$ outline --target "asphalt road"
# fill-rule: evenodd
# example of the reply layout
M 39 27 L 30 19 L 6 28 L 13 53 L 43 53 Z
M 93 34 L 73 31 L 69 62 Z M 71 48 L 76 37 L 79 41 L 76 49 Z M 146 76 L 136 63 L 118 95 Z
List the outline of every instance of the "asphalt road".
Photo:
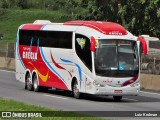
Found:
M 20 82 L 15 79 L 15 73 L 13 72 L 9 72 L 0 70 L 0 97 L 16 100 L 31 104 L 43 106 L 50 108 L 62 110 L 67 111 L 127 111 L 156 111 L 160 111 L 160 94 L 154 93 L 145 92 L 141 91 L 139 96 L 127 96 L 123 98 L 121 102 L 114 102 L 113 98 L 108 96 L 99 96 L 85 95 L 83 99 L 76 99 L 69 95 L 64 94 L 64 92 L 60 91 L 51 90 L 47 92 L 42 92 L 38 93 L 25 90 L 24 88 L 24 84 Z

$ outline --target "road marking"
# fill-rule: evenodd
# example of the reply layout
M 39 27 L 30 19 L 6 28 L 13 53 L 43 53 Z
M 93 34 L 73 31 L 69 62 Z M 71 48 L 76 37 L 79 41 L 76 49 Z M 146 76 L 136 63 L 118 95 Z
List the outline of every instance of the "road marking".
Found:
M 69 99 L 67 98 L 57 96 L 49 95 L 44 94 L 44 96 L 56 98 L 61 99 Z
M 15 73 L 15 71 L 11 71 L 5 70 L 0 70 L 0 71 L 4 72 Z
M 159 93 L 155 93 L 149 92 L 140 91 L 140 92 L 150 94 L 156 95 L 160 95 Z
M 138 100 L 126 98 L 121 98 L 123 99 L 132 101 L 136 101 L 137 103 Z
M 150 94 L 156 95 L 160 95 L 159 93 L 147 92 L 141 91 L 139 92 Z M 11 73 L 15 73 L 15 71 L 2 70 L 0 70 L 0 71 L 5 72 Z M 66 99 L 68 98 L 57 97 L 57 98 Z M 48 95 L 48 96 L 53 97 L 53 96 Z M 128 99 L 128 98 L 127 97 L 127 99 Z

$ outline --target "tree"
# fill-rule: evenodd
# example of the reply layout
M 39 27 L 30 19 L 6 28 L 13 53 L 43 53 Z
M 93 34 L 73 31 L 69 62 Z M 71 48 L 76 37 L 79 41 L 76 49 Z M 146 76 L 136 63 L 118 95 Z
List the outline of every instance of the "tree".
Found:
M 27 0 L 19 0 L 18 5 L 20 7 L 23 9 L 29 8 Z
M 134 34 L 136 35 L 147 34 L 154 36 L 160 37 L 160 0 L 136 0 L 138 1 L 132 0 L 91 0 L 96 2 L 92 5 L 97 7 L 98 8 L 94 7 L 94 11 L 96 11 L 100 13 L 101 14 L 96 13 L 91 15 L 97 15 L 99 19 L 101 20 L 117 22 L 123 25 L 123 26 Z

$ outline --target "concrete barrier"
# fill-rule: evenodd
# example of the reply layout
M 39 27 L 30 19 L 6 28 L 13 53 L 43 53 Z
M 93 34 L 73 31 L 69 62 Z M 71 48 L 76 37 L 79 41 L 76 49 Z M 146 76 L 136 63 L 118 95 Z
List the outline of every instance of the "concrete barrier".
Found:
M 0 69 L 6 69 L 11 70 L 15 70 L 15 58 L 14 58 L 0 57 Z
M 160 91 L 160 75 L 146 74 L 141 74 L 141 82 L 140 80 L 141 84 L 141 88 L 144 89 L 158 91 Z

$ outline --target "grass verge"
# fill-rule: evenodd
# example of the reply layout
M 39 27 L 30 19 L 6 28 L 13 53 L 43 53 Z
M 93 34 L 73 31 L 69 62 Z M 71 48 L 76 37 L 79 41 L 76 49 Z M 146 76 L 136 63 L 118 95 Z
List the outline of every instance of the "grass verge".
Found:
M 102 120 L 101 118 L 91 117 L 84 115 L 71 112 L 58 111 L 58 110 L 51 109 L 39 106 L 31 105 L 16 101 L 12 100 L 8 100 L 1 98 L 0 99 L 0 113 L 4 111 L 14 111 L 14 112 L 18 111 L 26 113 L 25 112 L 25 111 L 33 113 L 31 112 L 41 112 L 42 110 L 42 118 L 30 118 L 33 120 L 76 120 L 74 119 L 81 120 Z M 49 113 L 44 115 L 49 115 L 53 114 L 52 115 L 56 113 L 58 115 L 62 114 L 63 117 L 55 117 L 51 116 L 53 117 L 48 116 L 50 117 L 46 117 L 44 116 L 43 118 L 43 113 L 47 113 L 47 112 Z

